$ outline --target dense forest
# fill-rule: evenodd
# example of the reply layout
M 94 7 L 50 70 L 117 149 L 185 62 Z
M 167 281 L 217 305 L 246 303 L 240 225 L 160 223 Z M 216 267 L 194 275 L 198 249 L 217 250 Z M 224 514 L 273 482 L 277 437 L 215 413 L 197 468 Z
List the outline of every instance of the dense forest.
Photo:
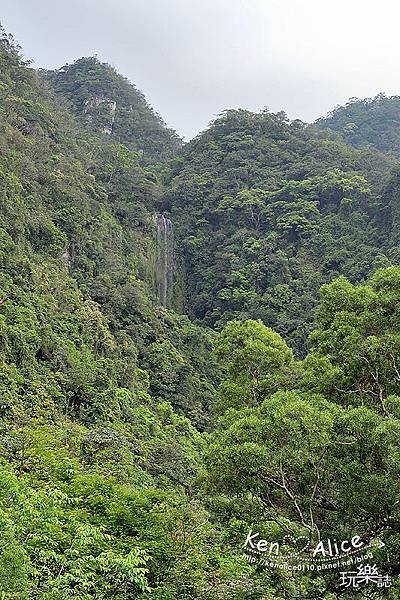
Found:
M 387 96 L 381 93 L 372 98 L 363 99 L 353 98 L 344 106 L 337 106 L 327 117 L 318 119 L 315 124 L 322 129 L 328 128 L 338 133 L 347 143 L 356 147 L 361 147 L 373 149 L 389 154 L 400 159 L 400 96 Z
M 396 229 L 393 210 L 386 196 L 385 187 L 389 183 L 394 161 L 366 150 L 356 151 L 330 136 L 297 121 L 289 123 L 284 114 L 255 114 L 241 110 L 226 112 L 202 135 L 186 146 L 173 165 L 168 180 L 166 203 L 179 230 L 186 274 L 188 314 L 198 322 L 220 327 L 232 319 L 258 318 L 291 341 L 298 354 L 304 354 L 320 286 L 341 273 L 353 282 L 363 281 L 375 267 L 388 266 L 397 249 L 390 240 Z
M 167 128 L 161 117 L 154 112 L 147 102 L 143 94 L 110 66 L 99 61 L 96 57 L 84 57 L 69 65 L 65 65 L 57 71 L 41 71 L 41 75 L 49 81 L 54 91 L 66 101 L 68 107 L 84 123 L 89 124 L 92 131 L 108 133 L 132 150 L 136 150 L 149 161 L 160 162 L 166 157 L 172 157 L 181 145 L 181 140 L 175 132 Z
M 315 126 L 287 119 L 286 114 L 229 109 L 187 145 L 157 115 L 137 88 L 95 57 L 82 58 L 55 71 L 34 71 L 10 36 L 2 30 L 0 42 L 0 523 L 0 598 L 6 600 L 124 599 L 147 600 L 254 600 L 399 598 L 400 526 L 400 178 L 395 120 L 386 116 L 395 112 L 396 99 L 379 98 L 348 105 Z M 265 567 L 242 553 L 250 530 L 286 547 L 287 555 L 325 540 L 363 539 L 379 572 L 391 577 L 391 585 L 362 592 L 341 586 L 338 569 L 294 570 Z M 367 130 L 355 117 L 368 113 Z

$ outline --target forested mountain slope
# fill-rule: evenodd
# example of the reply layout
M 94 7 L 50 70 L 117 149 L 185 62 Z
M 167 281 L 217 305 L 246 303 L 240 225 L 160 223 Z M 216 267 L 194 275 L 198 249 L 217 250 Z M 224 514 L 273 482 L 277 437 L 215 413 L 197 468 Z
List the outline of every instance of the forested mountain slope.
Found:
M 28 276 L 23 280 L 33 293 L 35 288 L 28 275 L 31 269 L 49 269 L 71 286 L 77 285 L 95 311 L 98 302 L 111 332 L 122 337 L 116 341 L 115 352 L 127 352 L 133 357 L 139 353 L 140 368 L 150 361 L 150 352 L 156 352 L 156 341 L 171 338 L 179 345 L 180 335 L 175 335 L 174 328 L 188 327 L 186 335 L 196 335 L 186 318 L 179 319 L 158 308 L 155 299 L 154 265 L 156 260 L 155 228 L 153 217 L 159 194 L 159 185 L 154 171 L 140 167 L 137 153 L 105 136 L 95 137 L 77 127 L 72 118 L 62 110 L 55 110 L 51 95 L 42 91 L 42 83 L 33 71 L 22 67 L 14 53 L 3 51 L 2 88 L 3 126 L 2 131 L 4 188 L 2 213 L 5 247 L 12 243 L 13 252 L 4 255 L 18 261 Z M 22 277 L 15 268 L 6 282 L 13 288 L 12 275 Z M 11 306 L 11 293 L 4 289 L 4 296 L 9 299 L 3 310 Z M 48 273 L 41 282 L 52 282 Z M 14 293 L 20 294 L 22 290 L 14 287 Z M 157 384 L 162 387 L 162 374 Z
M 0 45 L 0 209 L 0 364 L 1 427 L 0 440 L 1 514 L 3 534 L 0 556 L 0 589 L 13 598 L 66 598 L 72 588 L 96 597 L 126 597 L 146 589 L 150 579 L 173 589 L 179 577 L 172 566 L 162 574 L 162 556 L 171 558 L 181 542 L 167 541 L 174 521 L 187 518 L 188 529 L 198 511 L 181 495 L 198 468 L 202 438 L 192 423 L 203 429 L 209 423 L 208 404 L 212 400 L 217 371 L 210 353 L 210 334 L 191 324 L 187 317 L 177 315 L 157 305 L 154 289 L 156 233 L 153 217 L 159 195 L 156 172 L 139 164 L 139 154 L 104 134 L 97 137 L 81 127 L 56 101 L 37 74 L 22 62 L 11 40 L 3 34 Z M 145 579 L 146 547 L 152 547 L 150 571 Z
M 387 96 L 382 93 L 372 98 L 360 99 L 356 98 L 352 99 L 344 106 L 338 106 L 325 117 L 318 119 L 315 124 L 319 128 L 324 129 L 328 128 L 340 134 L 347 143 L 353 146 L 374 149 L 389 154 L 400 159 L 400 96 Z
M 84 57 L 69 65 L 65 65 L 56 71 L 46 71 L 42 72 L 60 97 L 67 100 L 73 111 L 94 130 L 107 133 L 130 148 L 140 152 L 145 162 L 158 162 L 173 155 L 181 145 L 181 140 L 175 132 L 167 128 L 159 115 L 150 107 L 142 93 L 131 83 L 119 74 L 109 65 L 101 62 L 95 57 Z
M 393 577 L 392 587 L 377 593 L 392 600 L 398 597 L 400 397 L 399 268 L 375 269 L 399 261 L 399 175 L 393 159 L 373 152 L 353 150 L 330 135 L 277 115 L 230 111 L 165 164 L 179 143 L 120 76 L 94 59 L 84 59 L 45 79 L 23 62 L 11 38 L 2 33 L 0 43 L 0 517 L 0 596 L 6 600 L 127 600 L 232 600 L 353 599 L 355 595 L 338 587 L 338 572 L 293 572 L 250 564 L 241 555 L 250 527 L 279 543 L 289 534 L 288 550 L 296 551 L 296 537 L 347 539 L 356 533 L 369 543 L 384 535 L 386 547 L 373 556 L 380 569 Z M 157 302 L 158 226 L 171 217 L 175 234 L 175 306 L 185 305 L 198 324 Z M 356 283 L 373 272 L 372 278 L 357 286 L 343 276 L 324 287 L 315 318 L 319 284 L 341 273 Z M 288 342 L 302 354 L 311 347 L 304 360 L 297 360 Z M 221 326 L 234 317 L 218 335 L 205 324 Z M 314 331 L 308 343 L 305 336 L 314 323 Z
M 305 342 L 310 329 L 320 286 L 341 273 L 353 281 L 362 281 L 375 268 L 397 260 L 397 251 L 387 248 L 390 226 L 386 200 L 380 197 L 395 163 L 394 159 L 365 150 L 355 151 L 331 135 L 297 121 L 289 123 L 283 114 L 255 113 L 231 110 L 219 117 L 208 130 L 188 144 L 173 165 L 164 202 L 171 214 L 179 235 L 185 272 L 187 307 L 190 316 L 199 322 L 219 327 L 234 318 L 259 318 L 285 336 L 299 353 L 304 352 Z

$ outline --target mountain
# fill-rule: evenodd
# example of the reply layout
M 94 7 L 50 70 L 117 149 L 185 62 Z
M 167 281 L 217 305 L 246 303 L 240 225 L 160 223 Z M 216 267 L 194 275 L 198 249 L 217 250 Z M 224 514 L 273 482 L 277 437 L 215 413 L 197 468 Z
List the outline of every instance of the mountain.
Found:
M 287 120 L 283 113 L 228 111 L 185 147 L 157 118 L 134 87 L 97 59 L 82 59 L 56 73 L 37 72 L 24 61 L 11 37 L 0 31 L 0 519 L 0 597 L 12 600 L 128 600 L 227 600 L 354 599 L 339 585 L 338 565 L 299 559 L 299 541 L 308 549 L 327 540 L 353 540 L 391 580 L 377 595 L 393 600 L 399 596 L 400 498 L 400 323 L 399 166 L 393 157 L 347 146 L 336 134 Z M 282 551 L 275 564 L 264 551 L 269 546 Z M 254 538 L 266 540 L 252 554 Z M 296 569 L 287 566 L 288 554 L 294 556 Z
M 317 120 L 315 125 L 322 129 L 329 129 L 338 133 L 349 144 L 358 148 L 369 148 L 400 158 L 400 96 L 387 96 L 381 93 L 372 98 L 363 99 L 353 98 L 344 106 L 338 106 L 325 117 Z
M 212 334 L 191 324 L 188 318 L 160 306 L 156 296 L 157 228 L 154 218 L 160 187 L 155 169 L 141 167 L 140 155 L 107 134 L 94 134 L 63 108 L 38 74 L 23 62 L 11 39 L 4 34 L 0 43 L 0 206 L 0 365 L 1 428 L 0 441 L 1 510 L 4 536 L 0 552 L 0 588 L 21 598 L 66 598 L 74 588 L 99 597 L 125 597 L 146 590 L 150 580 L 162 590 L 173 589 L 180 576 L 173 566 L 162 574 L 161 564 L 168 556 L 182 568 L 182 561 L 173 557 L 181 542 L 168 540 L 173 521 L 188 517 L 187 526 L 191 528 L 198 510 L 183 494 L 198 469 L 203 438 L 198 431 L 210 425 L 209 404 L 219 375 L 214 360 L 209 354 Z M 145 546 L 151 549 L 152 565 L 146 566 L 149 561 Z M 205 541 L 197 538 L 193 545 L 200 548 Z
M 59 97 L 67 101 L 74 114 L 96 131 L 107 133 L 119 142 L 140 153 L 146 162 L 158 162 L 173 155 L 183 142 L 174 131 L 167 128 L 160 116 L 152 109 L 141 92 L 125 78 L 120 75 L 109 65 L 101 62 L 95 57 L 84 57 L 55 71 L 42 71 L 42 75 L 47 79 Z
M 172 167 L 163 206 L 170 211 L 179 239 L 186 284 L 186 305 L 189 316 L 200 323 L 219 328 L 232 319 L 260 319 L 285 337 L 300 356 L 305 352 L 321 285 L 342 274 L 354 282 L 363 281 L 375 268 L 389 264 L 398 257 L 387 247 L 388 229 L 383 237 L 381 227 L 387 204 L 381 195 L 395 163 L 394 159 L 366 150 L 354 150 L 331 134 L 297 121 L 290 123 L 283 114 L 253 113 L 242 110 L 230 110 L 217 119 L 208 130 L 186 145 Z

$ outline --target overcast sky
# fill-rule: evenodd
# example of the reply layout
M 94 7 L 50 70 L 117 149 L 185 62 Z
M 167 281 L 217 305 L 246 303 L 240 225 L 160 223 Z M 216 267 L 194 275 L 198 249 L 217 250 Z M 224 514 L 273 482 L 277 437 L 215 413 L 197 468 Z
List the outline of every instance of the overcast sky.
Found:
M 400 42 L 399 29 L 400 3 L 396 0 L 265 0 L 1 0 L 1 22 L 23 47 L 24 55 L 33 59 L 36 67 L 57 68 L 82 56 L 97 54 L 100 59 L 110 63 L 144 92 L 148 100 L 170 126 L 188 139 L 199 132 L 223 109 L 239 107 L 260 110 L 266 106 L 272 111 L 285 110 L 290 117 L 311 121 L 351 97 L 367 97 L 383 91 L 389 94 L 400 94 Z

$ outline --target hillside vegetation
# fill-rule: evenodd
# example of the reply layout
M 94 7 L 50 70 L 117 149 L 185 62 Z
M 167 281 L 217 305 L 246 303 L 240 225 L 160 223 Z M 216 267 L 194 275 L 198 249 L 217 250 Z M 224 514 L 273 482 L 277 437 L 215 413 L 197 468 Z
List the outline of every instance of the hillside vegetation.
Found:
M 383 93 L 371 98 L 361 99 L 353 98 L 344 106 L 338 106 L 325 117 L 317 120 L 315 124 L 320 128 L 324 129 L 328 128 L 338 133 L 347 143 L 356 147 L 361 147 L 373 149 L 400 158 L 400 96 L 387 96 Z
M 255 113 L 240 110 L 228 111 L 214 122 L 210 128 L 187 145 L 173 164 L 164 204 L 170 211 L 179 233 L 187 286 L 186 302 L 189 315 L 200 323 L 220 327 L 230 320 L 240 318 L 258 318 L 286 337 L 298 354 L 304 354 L 321 285 L 342 274 L 354 282 L 364 280 L 376 267 L 388 265 L 398 257 L 398 248 L 387 244 L 395 229 L 391 209 L 382 193 L 391 177 L 394 160 L 368 151 L 356 151 L 330 135 L 297 121 L 290 123 L 283 114 Z
M 287 550 L 294 552 L 299 539 L 349 539 L 356 534 L 377 545 L 373 558 L 380 571 L 392 576 L 392 585 L 371 597 L 395 599 L 399 596 L 400 334 L 399 169 L 394 157 L 348 147 L 334 135 L 273 114 L 229 110 L 183 149 L 137 90 L 108 66 L 86 57 L 54 73 L 38 73 L 23 61 L 13 40 L 2 31 L 0 42 L 0 563 L 0 597 L 5 600 L 125 600 L 234 600 L 351 599 L 357 596 L 340 588 L 338 572 L 295 572 L 252 565 L 241 555 L 250 527 L 273 542 L 288 537 Z M 158 227 L 160 221 L 174 229 L 174 311 L 157 301 Z
M 76 115 L 93 130 L 111 135 L 131 149 L 138 151 L 145 162 L 158 162 L 172 156 L 182 144 L 179 136 L 172 130 L 167 128 L 161 117 L 150 107 L 143 94 L 131 83 L 119 74 L 109 65 L 101 62 L 95 57 L 84 57 L 71 64 L 65 65 L 56 71 L 42 71 L 42 75 L 47 79 L 58 96 L 63 99 Z

